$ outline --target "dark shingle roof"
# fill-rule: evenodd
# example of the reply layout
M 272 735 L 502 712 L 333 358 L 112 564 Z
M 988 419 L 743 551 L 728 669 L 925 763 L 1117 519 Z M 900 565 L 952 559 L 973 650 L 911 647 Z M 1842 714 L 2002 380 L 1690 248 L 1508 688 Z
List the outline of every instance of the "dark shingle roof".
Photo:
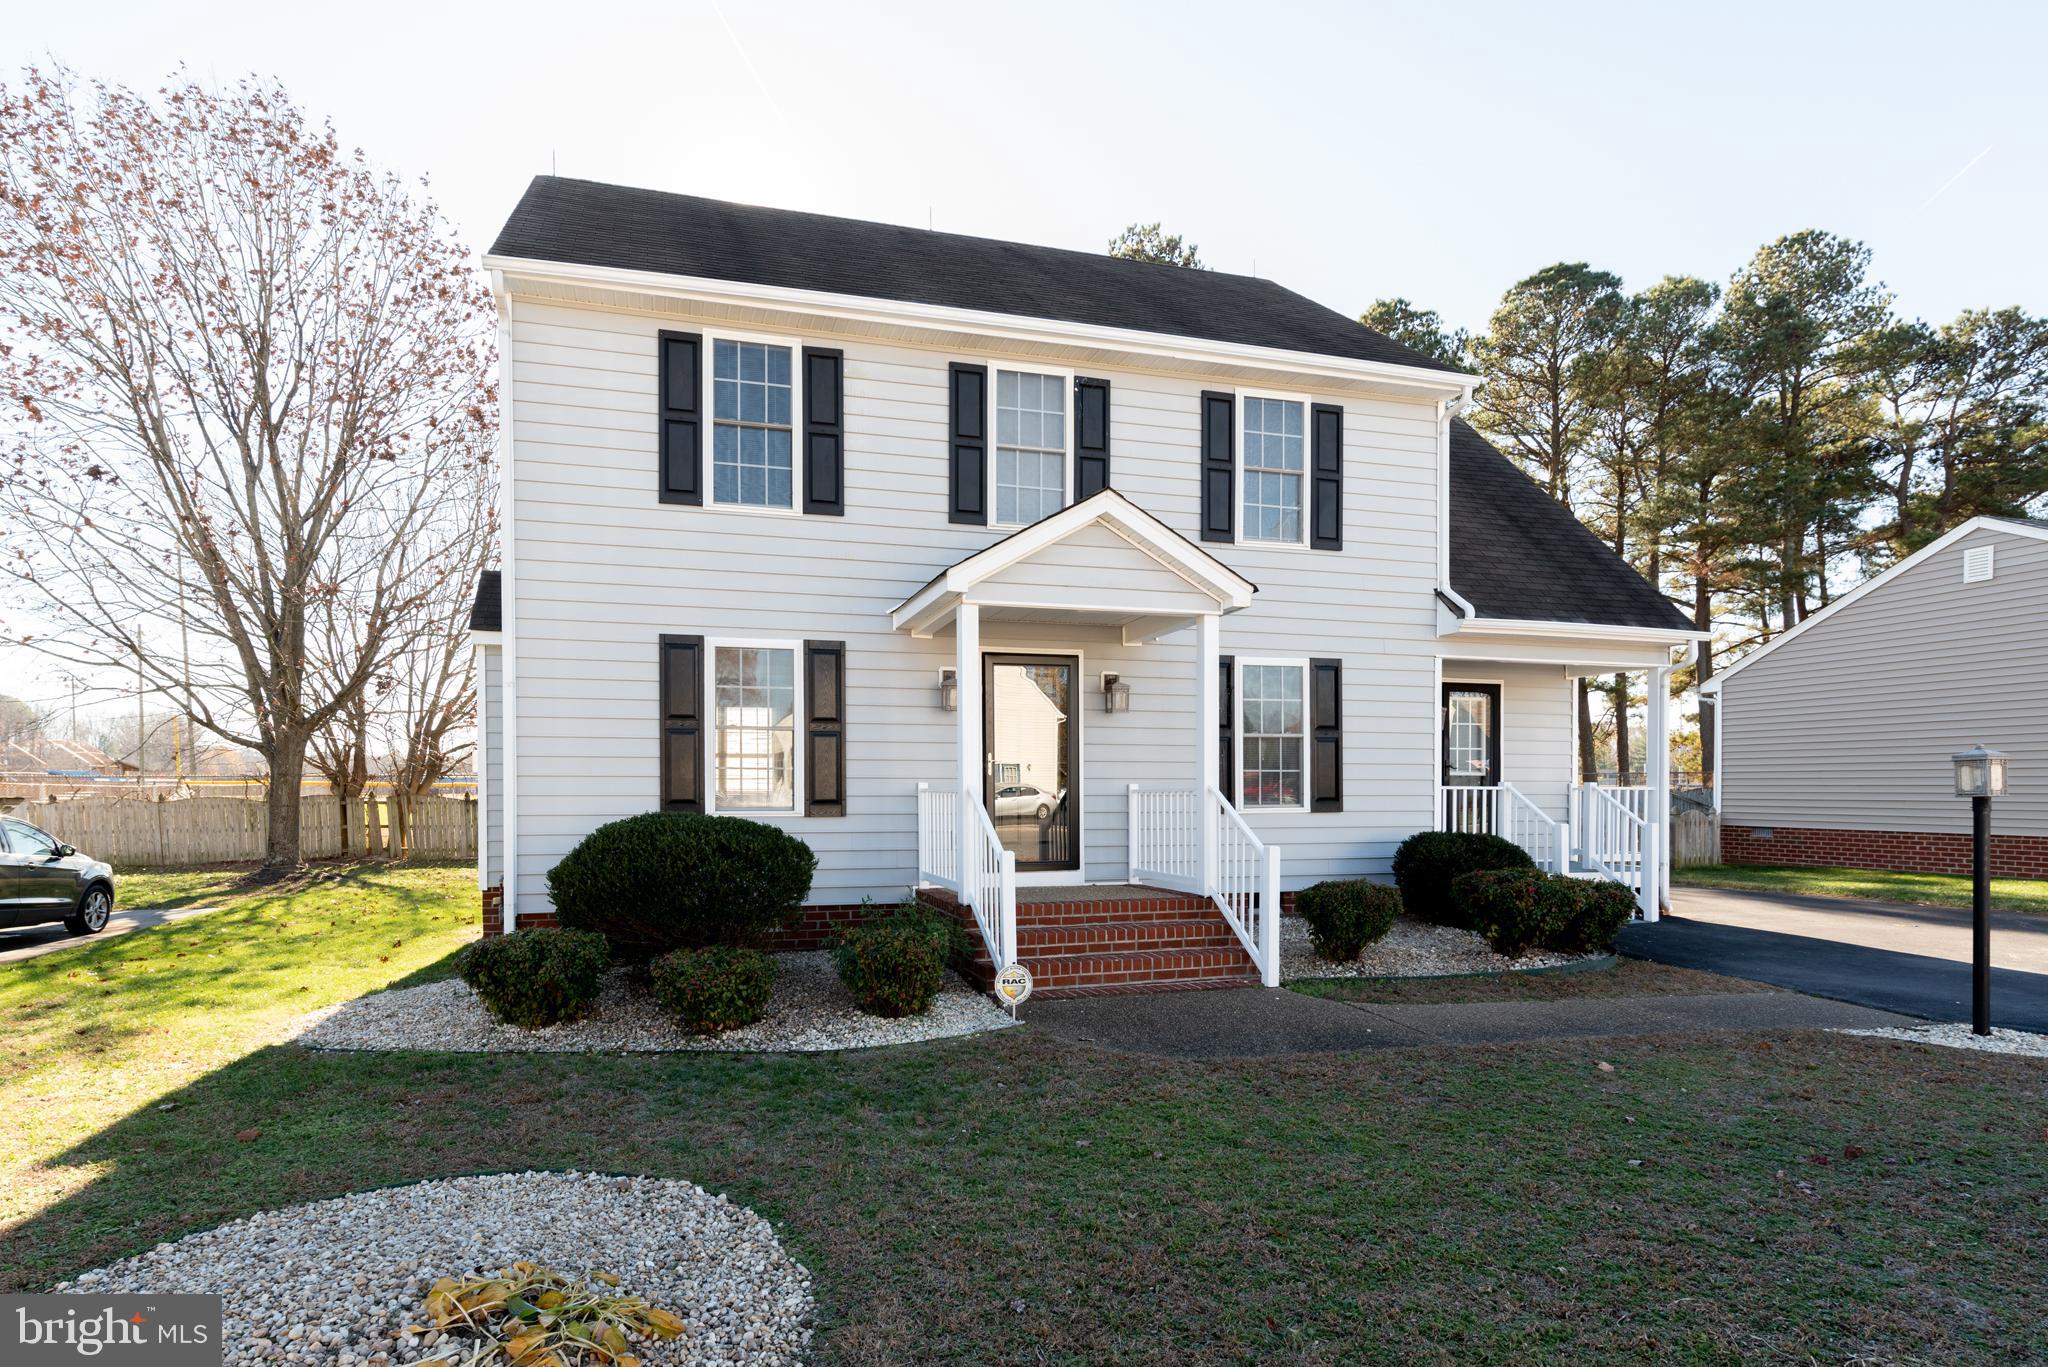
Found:
M 1453 419 L 1450 462 L 1450 575 L 1452 588 L 1474 605 L 1478 616 L 1684 630 L 1693 626 L 1666 598 L 1467 423 Z
M 535 177 L 491 247 L 492 255 L 761 284 L 1150 332 L 1444 371 L 1451 369 L 1269 280 L 1116 259 L 1108 256 L 554 177 Z
M 481 572 L 469 622 L 470 629 L 476 631 L 498 631 L 502 629 L 501 584 L 501 572 L 497 570 L 485 570 Z

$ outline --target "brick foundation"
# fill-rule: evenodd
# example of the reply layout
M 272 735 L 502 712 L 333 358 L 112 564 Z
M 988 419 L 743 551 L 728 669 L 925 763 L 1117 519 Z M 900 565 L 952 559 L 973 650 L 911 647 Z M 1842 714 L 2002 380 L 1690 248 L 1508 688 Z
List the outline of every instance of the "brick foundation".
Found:
M 1972 837 L 1966 833 L 1902 832 L 1724 825 L 1721 831 L 1721 857 L 1725 863 L 1855 868 L 1968 876 L 1971 872 Z M 1995 824 L 1991 844 L 1991 873 L 1997 877 L 2048 879 L 2048 837 L 1997 834 Z

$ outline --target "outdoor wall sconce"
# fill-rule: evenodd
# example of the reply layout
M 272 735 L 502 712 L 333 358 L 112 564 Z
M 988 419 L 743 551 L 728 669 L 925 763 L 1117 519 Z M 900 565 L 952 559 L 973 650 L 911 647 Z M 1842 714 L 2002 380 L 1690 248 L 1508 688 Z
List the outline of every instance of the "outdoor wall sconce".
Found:
M 958 710 L 958 688 L 957 671 L 953 668 L 940 668 L 939 673 L 939 698 L 942 709 L 951 712 Z
M 1130 687 L 1118 674 L 1105 672 L 1102 676 L 1102 688 L 1104 699 L 1105 711 L 1111 714 L 1128 711 L 1130 704 Z

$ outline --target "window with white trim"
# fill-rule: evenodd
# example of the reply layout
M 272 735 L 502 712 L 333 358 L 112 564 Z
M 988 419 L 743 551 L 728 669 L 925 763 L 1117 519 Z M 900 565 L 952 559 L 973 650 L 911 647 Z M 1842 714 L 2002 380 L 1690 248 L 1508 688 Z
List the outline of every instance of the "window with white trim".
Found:
M 732 645 L 714 647 L 713 672 L 715 809 L 789 811 L 795 809 L 797 748 L 797 692 L 795 647 Z
M 1067 380 L 1065 376 L 996 370 L 995 522 L 1000 525 L 1025 527 L 1065 507 L 1068 459 Z
M 715 338 L 712 343 L 713 437 L 713 498 L 715 503 L 781 509 L 791 508 L 794 476 L 792 349 L 788 346 Z
M 1307 791 L 1305 728 L 1305 662 L 1263 663 L 1246 662 L 1239 665 L 1238 689 L 1240 709 L 1240 794 L 1244 808 L 1301 808 Z
M 1240 540 L 1299 543 L 1303 540 L 1305 471 L 1305 405 L 1300 401 L 1245 395 L 1242 399 L 1242 510 Z

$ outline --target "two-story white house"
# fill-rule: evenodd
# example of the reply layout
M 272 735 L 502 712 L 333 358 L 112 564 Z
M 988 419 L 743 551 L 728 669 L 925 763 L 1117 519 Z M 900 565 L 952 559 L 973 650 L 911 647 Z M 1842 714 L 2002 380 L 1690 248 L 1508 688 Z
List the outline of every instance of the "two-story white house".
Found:
M 1549 866 L 1629 880 L 1654 916 L 1663 860 L 1665 671 L 1698 634 L 1674 608 L 1456 416 L 1477 382 L 1267 280 L 550 177 L 534 180 L 486 257 L 501 317 L 504 562 L 480 587 L 473 623 L 482 680 L 481 881 L 492 928 L 547 922 L 546 871 L 599 823 L 649 809 L 735 814 L 787 828 L 816 850 L 819 868 L 798 943 L 913 888 L 941 889 L 974 915 L 993 963 L 1023 959 L 1052 988 L 1277 977 L 1276 917 L 1288 893 L 1322 879 L 1382 875 L 1402 838 L 1444 824 L 1508 834 Z M 1652 675 L 1650 791 L 1575 788 L 1572 678 L 1626 670 Z

